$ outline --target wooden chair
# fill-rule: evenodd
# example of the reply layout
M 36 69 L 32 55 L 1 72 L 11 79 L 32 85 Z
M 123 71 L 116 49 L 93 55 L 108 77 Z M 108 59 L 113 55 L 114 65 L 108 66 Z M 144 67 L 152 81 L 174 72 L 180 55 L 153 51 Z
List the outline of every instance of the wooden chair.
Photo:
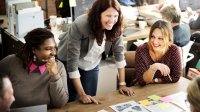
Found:
M 135 53 L 137 52 L 133 51 L 126 51 L 125 54 L 125 59 L 127 64 L 125 68 L 125 81 L 127 84 L 127 86 L 130 86 L 130 84 L 136 82 L 135 73 Z

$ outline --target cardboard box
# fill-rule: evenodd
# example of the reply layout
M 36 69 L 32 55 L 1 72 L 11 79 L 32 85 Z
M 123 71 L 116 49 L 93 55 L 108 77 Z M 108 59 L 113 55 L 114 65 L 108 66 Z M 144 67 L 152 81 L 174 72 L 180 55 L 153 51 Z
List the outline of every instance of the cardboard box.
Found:
M 187 78 L 191 80 L 195 78 L 200 76 L 200 71 L 195 68 L 189 68 L 187 76 Z

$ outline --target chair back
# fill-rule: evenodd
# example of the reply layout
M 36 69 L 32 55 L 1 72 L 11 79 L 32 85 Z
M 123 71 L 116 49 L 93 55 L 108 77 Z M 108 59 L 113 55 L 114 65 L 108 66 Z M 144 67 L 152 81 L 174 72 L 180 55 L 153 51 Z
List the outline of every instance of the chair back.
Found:
M 127 64 L 125 68 L 125 81 L 127 84 L 127 86 L 130 86 L 131 82 L 133 82 L 133 80 L 136 80 L 135 75 L 135 53 L 137 52 L 133 51 L 127 51 L 125 52 L 125 56 L 126 64 Z
M 182 47 L 179 47 L 182 60 L 182 64 L 183 76 L 186 77 L 186 72 L 185 74 L 186 70 L 186 66 L 187 62 L 193 59 L 194 57 L 195 56 L 191 53 L 188 52 L 190 51 L 192 44 L 193 46 L 194 41 L 189 41 L 189 43 Z

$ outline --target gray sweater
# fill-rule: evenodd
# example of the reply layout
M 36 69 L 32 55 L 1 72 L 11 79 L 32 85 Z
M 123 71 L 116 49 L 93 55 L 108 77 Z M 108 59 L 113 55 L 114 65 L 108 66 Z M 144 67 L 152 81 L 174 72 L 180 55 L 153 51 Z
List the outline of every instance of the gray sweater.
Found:
M 174 44 L 176 44 L 178 46 L 182 47 L 186 45 L 188 42 L 189 44 L 191 34 L 190 33 L 190 28 L 188 24 L 180 24 L 178 25 L 173 27 L 174 42 Z
M 67 78 L 65 69 L 63 64 L 59 61 L 57 61 L 58 69 L 59 71 L 56 77 L 52 77 L 49 75 L 47 70 L 42 74 L 40 73 L 38 69 L 30 73 L 28 71 L 27 67 L 24 68 L 22 62 L 19 58 L 14 55 L 10 55 L 1 60 L 0 63 L 0 73 L 8 74 L 13 86 L 14 92 L 15 101 L 12 105 L 12 108 L 30 106 L 37 105 L 46 104 L 51 107 L 59 107 L 64 106 L 67 102 L 69 97 L 68 93 L 67 84 Z

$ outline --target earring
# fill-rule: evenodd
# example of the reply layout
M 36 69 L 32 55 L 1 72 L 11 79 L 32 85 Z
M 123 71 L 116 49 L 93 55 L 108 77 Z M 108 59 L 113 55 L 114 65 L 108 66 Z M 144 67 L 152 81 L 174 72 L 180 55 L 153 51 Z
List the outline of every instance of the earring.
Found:
M 33 59 L 33 61 L 36 61 L 36 56 L 34 54 Z

